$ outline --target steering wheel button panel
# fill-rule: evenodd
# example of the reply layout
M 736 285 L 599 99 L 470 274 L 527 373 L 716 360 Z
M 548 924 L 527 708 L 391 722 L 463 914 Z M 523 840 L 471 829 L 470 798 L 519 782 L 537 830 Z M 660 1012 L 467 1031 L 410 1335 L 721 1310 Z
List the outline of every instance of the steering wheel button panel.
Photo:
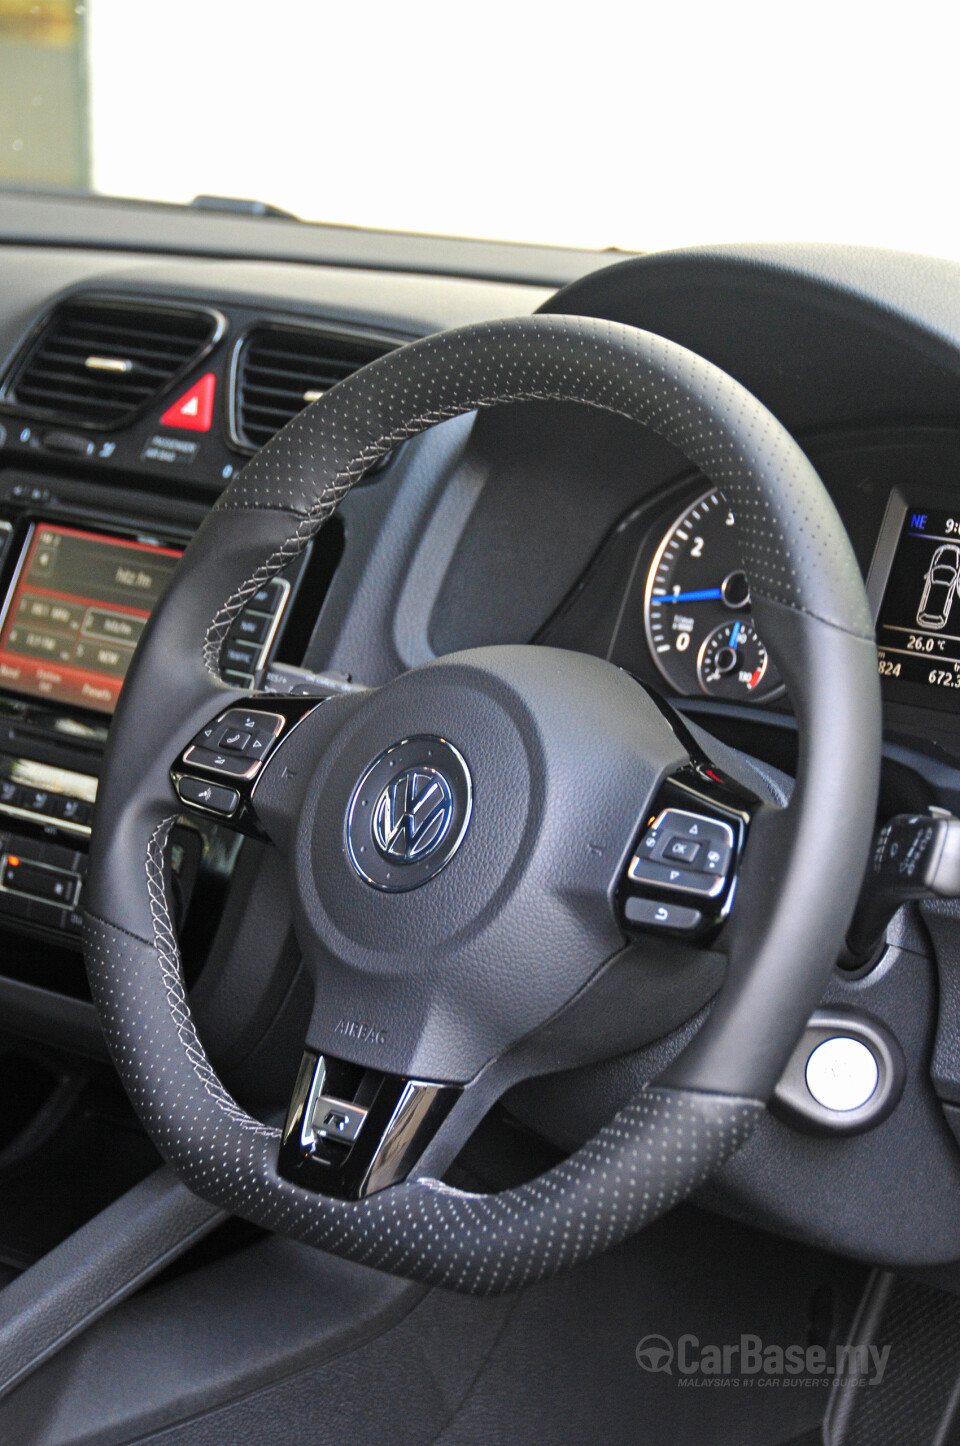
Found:
M 701 934 L 718 926 L 731 909 L 736 884 L 734 867 L 756 804 L 745 797 L 739 786 L 691 752 L 691 764 L 665 783 L 658 809 L 633 849 L 621 889 L 621 918 L 624 926 Z M 694 739 L 686 738 L 687 746 L 697 748 Z M 689 800 L 693 807 L 675 806 Z
M 286 721 L 282 715 L 251 709 L 232 709 L 197 734 L 183 755 L 183 766 L 197 767 L 249 781 L 255 777 L 263 760 L 282 730 Z
M 177 793 L 182 803 L 219 816 L 224 819 L 238 820 L 241 813 L 241 793 L 238 788 L 214 782 L 208 778 L 191 776 L 196 769 L 220 775 L 243 785 L 246 795 L 259 774 L 264 760 L 281 734 L 288 720 L 282 714 L 254 709 L 233 709 L 227 711 L 197 733 L 182 755 L 173 775 Z

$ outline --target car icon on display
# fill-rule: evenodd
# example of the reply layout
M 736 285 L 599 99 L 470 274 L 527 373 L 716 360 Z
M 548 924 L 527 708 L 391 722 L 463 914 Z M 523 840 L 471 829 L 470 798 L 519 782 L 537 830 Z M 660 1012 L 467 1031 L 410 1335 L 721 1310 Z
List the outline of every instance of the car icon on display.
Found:
M 960 547 L 953 544 L 944 544 L 935 551 L 924 581 L 924 588 L 917 615 L 917 625 L 925 628 L 941 629 L 946 626 L 960 577 Z

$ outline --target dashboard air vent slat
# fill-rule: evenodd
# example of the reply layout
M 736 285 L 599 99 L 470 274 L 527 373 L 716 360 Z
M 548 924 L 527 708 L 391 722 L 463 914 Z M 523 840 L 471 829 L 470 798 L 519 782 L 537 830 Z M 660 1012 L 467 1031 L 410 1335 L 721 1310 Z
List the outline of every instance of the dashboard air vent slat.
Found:
M 247 449 L 257 450 L 311 401 L 362 366 L 400 345 L 390 338 L 269 323 L 255 327 L 242 342 L 236 360 L 233 396 L 234 440 Z
M 123 426 L 196 364 L 222 334 L 223 320 L 213 311 L 152 303 L 87 297 L 65 302 L 54 311 L 19 358 L 0 395 L 5 404 L 60 421 L 102 428 Z

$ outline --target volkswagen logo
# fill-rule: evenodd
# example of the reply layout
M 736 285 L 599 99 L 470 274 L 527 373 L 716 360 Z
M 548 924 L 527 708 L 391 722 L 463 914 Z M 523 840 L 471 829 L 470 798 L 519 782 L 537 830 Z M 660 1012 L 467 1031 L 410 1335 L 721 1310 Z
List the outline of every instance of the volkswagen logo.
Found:
M 430 880 L 454 857 L 466 833 L 472 810 L 472 780 L 464 758 L 454 746 L 442 738 L 427 736 L 405 739 L 382 752 L 365 771 L 352 794 L 345 822 L 345 839 L 348 858 L 364 881 L 386 892 L 404 892 Z
M 375 844 L 385 859 L 397 862 L 410 862 L 426 856 L 441 846 L 453 816 L 453 794 L 445 776 L 435 768 L 412 768 L 406 770 L 384 787 L 375 806 L 372 830 Z

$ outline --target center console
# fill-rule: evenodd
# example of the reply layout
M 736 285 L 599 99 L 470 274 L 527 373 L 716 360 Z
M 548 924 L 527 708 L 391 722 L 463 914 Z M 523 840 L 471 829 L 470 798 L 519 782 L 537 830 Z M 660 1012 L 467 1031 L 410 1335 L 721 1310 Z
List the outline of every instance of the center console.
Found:
M 204 508 L 179 502 L 174 509 L 159 498 L 136 499 L 134 511 L 125 511 L 113 494 L 113 510 L 91 505 L 90 488 L 67 482 L 45 486 L 7 471 L 0 489 L 0 924 L 78 948 L 88 846 L 100 764 L 108 727 L 136 647 L 151 613 L 166 589 Z M 303 557 L 255 595 L 234 625 L 221 653 L 222 676 L 237 687 L 250 686 L 280 640 L 288 609 L 308 560 Z M 174 849 L 175 869 L 205 850 L 199 847 Z

